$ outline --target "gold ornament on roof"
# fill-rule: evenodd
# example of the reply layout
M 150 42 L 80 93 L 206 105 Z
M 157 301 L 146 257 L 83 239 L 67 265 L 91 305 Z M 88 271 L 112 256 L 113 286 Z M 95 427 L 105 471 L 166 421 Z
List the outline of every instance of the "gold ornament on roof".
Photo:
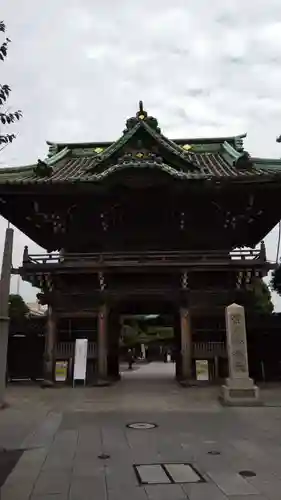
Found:
M 102 153 L 104 150 L 104 148 L 98 147 L 93 150 L 98 154 Z
M 143 120 L 147 118 L 147 113 L 144 109 L 143 106 L 143 102 L 141 101 L 139 101 L 139 110 L 136 115 L 137 118 L 141 120 Z
M 192 147 L 192 146 L 188 144 L 184 144 L 182 147 L 182 149 L 186 150 L 187 151 L 191 149 Z

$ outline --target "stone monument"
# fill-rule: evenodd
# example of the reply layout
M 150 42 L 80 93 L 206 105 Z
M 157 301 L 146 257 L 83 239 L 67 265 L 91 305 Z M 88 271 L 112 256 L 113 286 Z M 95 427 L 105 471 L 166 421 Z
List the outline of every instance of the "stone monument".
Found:
M 229 375 L 221 389 L 221 394 L 220 398 L 223 403 L 227 405 L 239 406 L 248 405 L 256 405 L 260 404 L 259 393 L 259 388 L 255 386 L 253 381 L 249 376 L 247 348 L 247 342 L 244 307 L 234 303 L 228 306 L 225 311 L 226 319 L 227 350 L 228 354 Z

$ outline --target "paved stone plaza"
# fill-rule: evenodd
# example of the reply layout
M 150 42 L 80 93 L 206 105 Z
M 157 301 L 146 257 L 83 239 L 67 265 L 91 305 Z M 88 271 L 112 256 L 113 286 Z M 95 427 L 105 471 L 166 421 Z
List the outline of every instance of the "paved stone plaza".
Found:
M 63 388 L 44 390 L 30 385 L 9 387 L 7 393 L 10 407 L 0 413 L 0 448 L 25 450 L 1 490 L 1 500 L 93 500 L 184 500 L 243 500 L 281 500 L 281 390 L 278 386 L 261 390 L 266 406 L 254 408 L 226 408 L 219 405 L 217 398 L 219 387 L 180 388 L 173 380 L 174 364 L 150 363 L 130 372 L 124 370 L 122 383 L 106 388 Z M 134 429 L 127 427 L 132 423 L 155 423 L 157 427 Z M 246 478 L 240 475 L 244 471 L 256 474 Z

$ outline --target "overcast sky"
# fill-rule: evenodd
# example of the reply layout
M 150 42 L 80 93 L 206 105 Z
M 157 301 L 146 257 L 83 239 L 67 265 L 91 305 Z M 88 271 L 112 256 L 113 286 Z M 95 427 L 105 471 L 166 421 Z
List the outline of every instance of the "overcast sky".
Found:
M 267 157 L 281 157 L 281 146 L 274 141 L 281 132 L 281 0 L 99 0 L 0 0 L 0 20 L 5 20 L 8 36 L 12 39 L 8 58 L 1 68 L 1 82 L 10 84 L 13 91 L 9 102 L 10 108 L 23 109 L 24 117 L 14 129 L 19 138 L 1 153 L 0 166 L 26 165 L 46 156 L 46 140 L 65 141 L 115 140 L 121 135 L 126 118 L 135 114 L 140 98 L 151 115 L 157 117 L 163 132 L 170 137 L 214 136 L 249 133 L 244 147 L 253 155 Z M 35 252 L 41 249 L 16 230 L 14 254 L 14 266 L 20 264 L 25 243 Z M 277 228 L 265 239 L 269 258 L 276 259 Z M 34 300 L 36 291 L 27 284 L 21 284 L 20 291 L 27 301 Z M 0 218 L 0 252 L 2 252 L 6 221 Z M 277 308 L 281 311 L 281 300 L 274 297 Z M 12 292 L 16 290 L 15 278 Z

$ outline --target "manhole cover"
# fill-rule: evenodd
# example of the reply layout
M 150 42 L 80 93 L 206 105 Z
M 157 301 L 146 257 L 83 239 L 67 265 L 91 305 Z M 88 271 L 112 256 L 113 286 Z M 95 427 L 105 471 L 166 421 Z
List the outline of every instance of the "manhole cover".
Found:
M 158 427 L 157 426 L 155 423 L 137 422 L 135 423 L 127 424 L 127 427 L 133 429 L 142 430 L 146 430 L 154 428 Z
M 221 452 L 216 450 L 213 450 L 206 452 L 210 455 L 216 456 L 221 454 Z
M 243 477 L 248 478 L 257 476 L 256 475 L 256 473 L 252 471 L 248 470 L 243 470 L 245 471 L 240 471 L 239 474 Z
M 110 458 L 110 455 L 102 453 L 103 454 L 101 454 L 97 457 L 102 460 L 105 460 Z

